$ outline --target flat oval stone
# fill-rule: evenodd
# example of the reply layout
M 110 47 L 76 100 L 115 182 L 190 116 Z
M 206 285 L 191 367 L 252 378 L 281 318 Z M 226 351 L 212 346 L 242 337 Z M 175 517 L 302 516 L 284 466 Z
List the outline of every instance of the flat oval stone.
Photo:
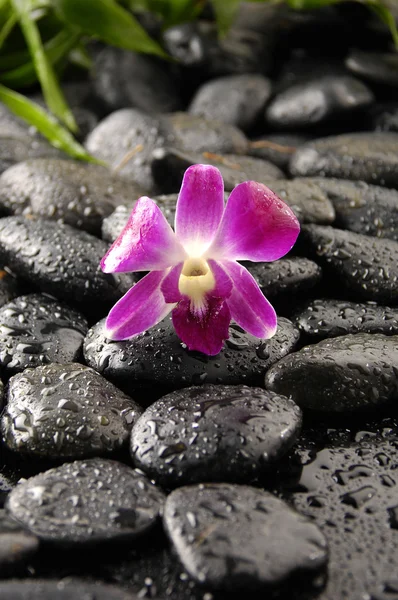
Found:
M 35 369 L 27 369 L 22 373 L 11 378 L 8 387 L 7 404 L 1 418 L 1 430 L 4 442 L 12 450 L 25 454 L 51 459 L 70 458 L 74 459 L 113 453 L 118 450 L 127 442 L 132 426 L 143 411 L 137 404 L 91 368 L 75 363 L 66 363 L 40 366 Z
M 70 160 L 52 159 L 35 159 L 14 165 L 0 176 L 0 207 L 4 212 L 18 214 L 32 214 L 49 219 L 57 220 L 98 235 L 101 229 L 102 219 L 112 213 L 119 204 L 129 203 L 145 194 L 139 186 L 115 176 L 105 167 Z
M 336 213 L 336 227 L 367 235 L 398 240 L 398 191 L 368 184 L 364 182 L 323 178 L 313 178 L 332 203 Z
M 38 538 L 24 528 L 16 521 L 6 514 L 6 510 L 0 509 L 0 576 L 10 575 L 14 571 L 26 562 L 38 550 L 39 542 Z M 0 598 L 1 596 L 1 586 L 0 588 Z M 8 596 L 2 596 L 4 599 Z
M 101 373 L 130 395 L 134 396 L 140 404 L 147 403 L 149 399 L 158 398 L 166 393 L 181 388 L 208 383 L 231 385 L 246 384 L 252 386 L 262 385 L 264 372 L 275 362 L 294 348 L 299 338 L 298 330 L 286 318 L 279 318 L 277 332 L 274 337 L 268 340 L 261 340 L 246 333 L 236 324 L 231 325 L 229 331 L 230 338 L 224 342 L 224 347 L 217 356 L 208 356 L 199 352 L 189 351 L 177 336 L 170 317 L 167 317 L 156 326 L 130 340 L 118 342 L 108 340 L 104 333 L 104 320 L 100 321 L 89 332 L 84 343 L 84 353 L 87 364 Z
M 132 540 L 153 527 L 163 506 L 164 498 L 163 492 L 149 481 L 144 474 L 121 463 L 107 459 L 95 458 L 64 464 L 21 482 L 10 493 L 6 505 L 8 512 L 42 540 L 63 544 L 93 543 L 114 540 Z
M 207 119 L 197 115 L 193 115 L 183 112 L 177 112 L 162 116 L 161 114 L 160 119 L 162 131 L 165 137 L 165 146 L 173 147 L 188 152 L 209 152 L 225 154 L 229 153 L 244 154 L 247 147 L 247 139 L 241 130 L 227 123 L 212 119 Z
M 29 367 L 35 367 L 49 363 L 61 363 L 74 361 L 80 359 L 83 340 L 88 328 L 87 322 L 82 315 L 65 304 L 58 302 L 55 298 L 42 294 L 32 294 L 19 297 L 0 308 L 0 370 L 7 378 Z
M 84 308 L 92 319 L 97 315 L 102 316 L 133 284 L 135 280 L 131 274 L 106 274 L 101 271 L 99 264 L 101 259 L 108 250 L 108 244 L 87 233 L 66 225 L 42 219 L 29 219 L 18 215 L 0 219 L 0 262 L 6 264 L 22 278 L 38 287 L 43 291 Z
M 96 55 L 94 61 L 94 69 L 95 75 L 93 79 L 94 89 L 100 100 L 105 106 L 108 111 L 129 107 L 135 107 L 145 112 L 157 113 L 162 112 L 170 112 L 182 108 L 177 79 L 173 76 L 170 63 L 151 56 L 124 50 L 110 46 L 107 46 Z
M 210 152 L 197 153 L 180 151 L 173 148 L 160 148 L 153 151 L 152 170 L 153 176 L 160 189 L 167 193 L 178 192 L 186 169 L 193 164 L 209 164 L 218 168 L 223 176 L 225 191 L 232 191 L 235 186 L 245 181 L 252 180 L 266 184 L 271 180 L 284 178 L 283 172 L 270 162 L 261 159 L 248 156 L 232 154 L 218 154 Z
M 205 386 L 187 388 L 164 396 L 148 408 L 132 429 L 130 447 L 134 464 L 162 486 L 169 487 L 189 483 L 205 481 L 249 481 L 283 455 L 295 442 L 301 428 L 301 411 L 290 399 L 266 392 L 262 389 L 243 386 L 203 385 Z
M 298 149 L 291 159 L 290 168 L 292 176 L 313 176 L 334 177 L 343 179 L 360 180 L 393 188 L 398 187 L 398 134 L 387 132 L 360 132 L 327 137 L 305 144 Z
M 327 542 L 317 526 L 274 495 L 252 487 L 220 483 L 195 485 L 175 490 L 167 497 L 164 514 L 165 528 L 185 569 L 196 581 L 210 588 L 230 590 L 241 589 L 246 590 L 283 582 L 291 576 L 303 571 L 316 571 L 325 565 L 328 557 Z
M 259 138 L 249 141 L 247 152 L 248 155 L 270 161 L 283 170 L 287 170 L 291 157 L 297 149 L 299 147 L 308 141 L 309 136 L 302 134 L 278 133 L 272 133 Z
M 279 181 L 268 180 L 267 185 L 274 192 L 285 202 L 290 206 L 301 223 L 309 223 L 330 224 L 334 222 L 335 218 L 335 211 L 333 205 L 318 183 L 310 178 L 296 178 L 298 179 Z
M 348 56 L 345 61 L 345 65 L 352 73 L 372 82 L 381 83 L 390 86 L 398 87 L 398 57 L 396 53 L 380 53 L 364 51 L 355 49 Z
M 316 259 L 325 271 L 337 279 L 353 297 L 352 299 L 363 299 L 394 304 L 398 302 L 398 242 L 387 239 L 380 239 L 334 228 L 315 225 L 309 225 L 302 228 L 302 241 L 310 255 Z
M 266 109 L 266 120 L 269 125 L 278 129 L 293 129 L 306 128 L 363 108 L 371 104 L 374 98 L 372 92 L 360 81 L 350 76 L 325 76 L 313 80 L 295 84 L 276 95 Z
M 313 345 L 305 347 L 280 361 L 269 370 L 265 379 L 266 388 L 277 393 L 291 397 L 299 406 L 320 411 L 341 412 L 362 410 L 366 408 L 378 407 L 387 402 L 398 399 L 398 336 L 387 336 L 380 334 L 359 333 L 325 340 Z
M 256 263 L 244 262 L 245 266 L 253 276 L 265 296 L 270 297 L 281 296 L 285 294 L 291 298 L 291 294 L 298 294 L 306 291 L 312 288 L 319 283 L 322 277 L 322 269 L 315 262 L 305 258 L 299 257 L 292 257 L 290 258 L 285 258 L 269 263 L 260 262 Z
M 8 581 L 0 581 L 0 597 L 9 600 L 89 600 L 137 600 L 137 595 L 130 593 L 123 588 L 98 582 L 94 583 L 81 581 L 74 581 L 67 577 L 60 580 L 21 579 Z
M 16 136 L 6 136 L 2 135 L 0 138 L 0 173 L 1 173 L 16 163 L 30 159 L 44 157 L 60 158 L 65 157 L 64 153 L 50 145 L 47 141 L 32 136 L 27 132 L 25 136 L 19 134 Z
M 271 82 L 261 74 L 241 74 L 243 75 L 228 76 L 212 79 L 206 82 L 199 87 L 189 105 L 188 112 L 195 115 L 201 115 L 208 119 L 214 119 L 231 124 L 245 131 L 252 127 L 264 108 L 271 94 Z
M 379 306 L 373 302 L 363 303 L 357 303 L 339 300 L 317 299 L 307 303 L 298 310 L 293 317 L 293 321 L 303 334 L 312 341 L 344 335 L 358 333 L 380 333 L 386 335 L 398 335 L 398 308 Z

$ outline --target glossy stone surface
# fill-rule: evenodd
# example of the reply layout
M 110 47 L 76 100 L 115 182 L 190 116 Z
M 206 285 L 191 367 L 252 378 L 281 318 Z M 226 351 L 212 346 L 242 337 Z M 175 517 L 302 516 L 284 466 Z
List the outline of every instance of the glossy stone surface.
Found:
M 319 283 L 322 277 L 322 270 L 314 261 L 300 257 L 291 257 L 268 263 L 261 262 L 257 263 L 246 262 L 245 266 L 253 276 L 266 297 L 273 297 L 277 296 L 290 298 L 292 294 L 297 294 L 309 290 Z
M 26 133 L 26 136 L 19 135 L 1 136 L 0 164 L 0 173 L 1 173 L 16 163 L 30 159 L 45 157 L 53 157 L 60 158 L 65 157 L 63 153 L 52 146 L 46 141 L 35 138 Z
M 356 75 L 364 79 L 372 82 L 381 83 L 389 86 L 398 87 L 398 56 L 394 53 L 379 53 L 366 51 L 354 50 L 347 57 L 345 63 L 349 70 Z
M 277 181 L 267 180 L 267 186 L 274 192 L 285 202 L 291 207 L 301 223 L 307 223 L 330 224 L 334 222 L 335 218 L 335 210 L 331 202 L 322 188 L 317 182 L 310 178 L 297 178 L 297 179 L 282 181 Z
M 60 466 L 23 481 L 9 495 L 6 507 L 10 514 L 41 539 L 60 544 L 92 543 L 114 540 L 132 540 L 152 527 L 155 523 L 164 502 L 163 493 L 157 488 L 141 473 L 121 463 L 105 459 L 95 458 L 84 461 L 77 461 Z
M 7 581 L 0 582 L 0 596 L 6 599 L 13 600 L 73 600 L 89 598 L 95 598 L 95 600 L 137 600 L 137 596 L 121 588 L 114 586 L 105 584 L 70 580 L 67 578 L 64 580 L 37 580 L 27 579 Z

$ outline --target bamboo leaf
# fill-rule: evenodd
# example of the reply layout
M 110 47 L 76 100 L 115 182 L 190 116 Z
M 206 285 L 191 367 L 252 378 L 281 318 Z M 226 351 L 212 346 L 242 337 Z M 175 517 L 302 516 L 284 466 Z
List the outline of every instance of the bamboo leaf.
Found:
M 18 19 L 15 13 L 11 13 L 9 17 L 5 23 L 4 24 L 0 32 L 0 48 L 2 47 L 4 43 L 8 36 L 11 32 L 18 21 Z
M 31 18 L 29 10 L 31 5 L 29 0 L 11 0 L 11 3 L 16 13 L 28 47 L 30 52 L 35 69 L 42 88 L 44 97 L 49 108 L 57 117 L 73 131 L 77 131 L 77 126 L 73 114 L 66 101 L 58 82 L 50 62 L 47 57 L 44 49 L 36 22 Z
M 218 31 L 221 36 L 225 36 L 230 28 L 237 14 L 240 2 L 240 0 L 212 0 L 212 4 L 215 12 L 217 24 Z
M 104 164 L 92 156 L 76 141 L 71 133 L 66 129 L 50 114 L 39 105 L 19 93 L 12 90 L 0 84 L 0 102 L 2 102 L 16 115 L 37 129 L 43 136 L 47 138 L 52 145 L 64 151 L 72 157 L 78 159 L 90 162 Z

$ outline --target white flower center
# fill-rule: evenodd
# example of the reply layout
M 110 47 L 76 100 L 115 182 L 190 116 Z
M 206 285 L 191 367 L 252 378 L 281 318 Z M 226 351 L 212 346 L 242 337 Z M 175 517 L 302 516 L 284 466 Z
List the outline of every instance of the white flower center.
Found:
M 188 258 L 184 263 L 182 271 L 180 276 L 178 285 L 180 293 L 189 297 L 191 301 L 191 310 L 197 313 L 202 313 L 207 308 L 206 294 L 215 288 L 215 278 L 206 260 L 202 258 Z

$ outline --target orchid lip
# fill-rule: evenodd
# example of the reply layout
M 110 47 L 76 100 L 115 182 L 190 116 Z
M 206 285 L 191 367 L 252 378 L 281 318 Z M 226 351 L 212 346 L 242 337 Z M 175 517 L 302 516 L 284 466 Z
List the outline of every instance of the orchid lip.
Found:
M 215 279 L 207 261 L 201 258 L 189 258 L 184 263 L 178 283 L 179 292 L 184 296 L 186 296 L 190 299 L 192 312 L 200 313 L 207 308 L 206 295 L 215 288 Z

